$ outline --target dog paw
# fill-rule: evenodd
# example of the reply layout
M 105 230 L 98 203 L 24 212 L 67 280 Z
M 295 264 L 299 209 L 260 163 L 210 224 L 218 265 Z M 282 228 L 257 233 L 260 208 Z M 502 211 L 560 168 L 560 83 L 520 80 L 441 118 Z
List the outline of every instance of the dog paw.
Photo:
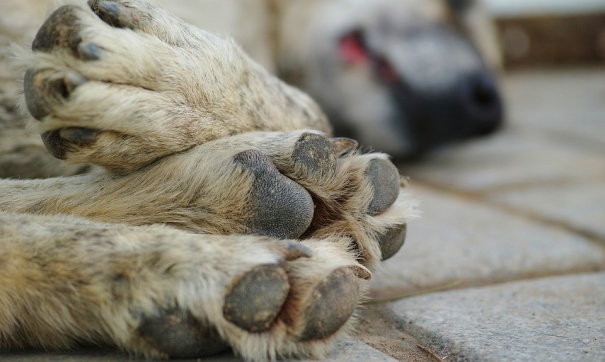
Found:
M 356 262 L 342 245 L 346 240 L 335 238 L 326 246 L 326 241 L 309 240 L 302 243 L 293 241 L 277 241 L 255 237 L 235 237 L 219 240 L 215 245 L 210 236 L 205 245 L 189 247 L 187 257 L 175 253 L 156 256 L 157 266 L 172 263 L 171 272 L 162 271 L 156 281 L 148 279 L 149 285 L 140 285 L 136 287 L 140 296 L 157 287 L 154 283 L 166 283 L 160 295 L 154 295 L 155 304 L 148 309 L 141 308 L 149 301 L 135 299 L 131 308 L 137 311 L 137 326 L 123 347 L 142 355 L 181 358 L 202 357 L 219 353 L 230 347 L 248 360 L 264 360 L 282 357 L 321 357 L 335 339 L 349 329 L 350 321 L 365 291 L 370 272 Z M 221 247 L 212 256 L 205 250 L 214 247 Z M 228 250 L 238 248 L 240 253 L 227 254 Z M 170 261 L 176 255 L 182 258 Z
M 416 203 L 404 190 L 405 183 L 401 178 L 397 169 L 384 154 L 378 153 L 361 154 L 356 150 L 357 142 L 342 138 L 329 138 L 316 131 L 303 131 L 250 133 L 215 141 L 202 147 L 208 152 L 216 152 L 222 149 L 232 152 L 243 150 L 252 154 L 266 156 L 278 172 L 303 188 L 310 196 L 311 208 L 304 208 L 310 217 L 306 229 L 295 238 L 327 238 L 337 235 L 350 238 L 361 262 L 372 268 L 377 262 L 390 258 L 401 248 L 405 240 L 408 220 L 416 215 Z M 284 230 L 289 229 L 287 219 L 292 216 L 284 214 L 276 203 L 266 203 L 264 197 L 256 197 L 256 204 L 259 209 L 272 210 L 266 213 L 283 219 Z M 292 223 L 292 230 L 302 230 Z M 273 194 L 270 189 L 265 194 Z M 285 196 L 289 200 L 295 199 Z
M 315 143 L 329 144 L 333 147 L 322 148 L 308 143 L 297 144 L 297 152 L 325 159 L 314 164 L 323 166 L 321 172 L 315 171 L 302 174 L 295 172 L 284 173 L 297 181 L 311 194 L 315 204 L 314 216 L 310 226 L 302 236 L 304 238 L 325 238 L 335 235 L 346 236 L 352 240 L 360 262 L 369 267 L 374 267 L 380 261 L 392 257 L 403 245 L 405 240 L 408 220 L 415 216 L 415 202 L 406 192 L 404 188 L 405 184 L 395 166 L 391 163 L 386 155 L 378 153 L 360 154 L 355 149 L 356 143 L 342 139 L 329 139 L 314 135 Z M 323 149 L 323 155 L 318 156 L 319 151 Z
M 118 220 L 130 224 L 167 224 L 177 228 L 197 233 L 218 234 L 254 234 L 286 239 L 330 238 L 334 236 L 346 237 L 353 241 L 350 248 L 356 253 L 361 263 L 372 268 L 380 261 L 390 258 L 402 247 L 406 234 L 406 223 L 416 215 L 416 203 L 406 192 L 397 169 L 383 153 L 360 154 L 356 150 L 356 142 L 345 139 L 331 139 L 316 131 L 301 130 L 288 132 L 252 132 L 214 140 L 181 153 L 165 157 L 148 167 L 117 179 L 109 176 L 100 189 L 84 190 L 92 194 L 83 201 L 84 207 L 72 211 L 76 215 L 105 221 Z M 113 206 L 100 218 L 95 209 L 101 203 Z M 125 196 L 123 190 L 137 190 L 137 197 Z M 86 207 L 89 198 L 94 204 Z
M 90 0 L 88 8 L 70 5 L 58 8 L 40 28 L 32 44 L 33 55 L 22 57 L 26 72 L 24 80 L 25 103 L 32 116 L 38 121 L 37 126 L 48 149 L 55 157 L 75 163 L 93 163 L 118 173 L 127 173 L 140 168 L 165 155 L 185 150 L 211 140 L 248 131 L 290 130 L 304 128 L 329 129 L 326 119 L 314 102 L 303 93 L 286 85 L 257 65 L 231 41 L 191 26 L 154 5 L 137 0 L 104 1 Z

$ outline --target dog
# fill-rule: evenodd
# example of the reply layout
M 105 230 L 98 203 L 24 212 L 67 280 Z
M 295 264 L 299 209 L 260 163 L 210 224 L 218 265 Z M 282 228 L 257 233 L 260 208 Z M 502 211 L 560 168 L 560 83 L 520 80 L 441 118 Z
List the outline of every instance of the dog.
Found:
M 503 121 L 503 104 L 494 72 L 502 67 L 495 31 L 480 0 L 283 0 L 154 0 L 158 4 L 203 29 L 234 37 L 255 60 L 291 84 L 302 89 L 314 98 L 328 115 L 337 135 L 357 139 L 367 148 L 390 153 L 397 161 L 419 160 L 442 145 L 489 134 L 499 129 Z M 17 97 L 13 79 L 17 76 L 6 67 L 0 74 L 3 85 L 0 90 L 0 104 L 5 108 L 0 119 L 0 127 L 4 127 L 4 136 L 0 135 L 0 177 L 44 177 L 75 174 L 89 170 L 88 166 L 66 166 L 52 159 L 36 137 L 20 129 L 23 123 L 13 106 Z M 0 21 L 0 44 L 29 39 L 46 14 L 52 0 L 8 0 L 0 4 L 4 16 Z
M 443 145 L 493 133 L 501 126 L 503 119 L 503 102 L 494 72 L 502 68 L 496 33 L 483 3 L 478 0 L 252 0 L 217 2 L 213 0 L 191 1 L 153 0 L 198 26 L 235 37 L 252 56 L 283 79 L 310 94 L 328 115 L 337 135 L 355 138 L 368 148 L 390 153 L 397 160 L 418 160 Z
M 0 349 L 30 348 L 67 349 L 80 343 L 109 344 L 135 355 L 150 357 L 194 358 L 217 354 L 229 348 L 247 360 L 255 361 L 324 356 L 334 341 L 352 329 L 355 311 L 365 295 L 366 281 L 379 263 L 395 254 L 404 243 L 408 221 L 416 215 L 415 202 L 406 193 L 397 169 L 384 153 L 359 153 L 355 140 L 331 137 L 331 127 L 319 106 L 306 94 L 284 83 L 246 55 L 232 40 L 195 28 L 157 6 L 141 0 L 90 0 L 87 5 L 65 5 L 55 10 L 40 27 L 29 50 L 12 49 L 23 78 L 24 107 L 29 113 L 30 128 L 38 132 L 52 157 L 76 164 L 85 163 L 99 167 L 86 174 L 33 180 L 0 179 Z

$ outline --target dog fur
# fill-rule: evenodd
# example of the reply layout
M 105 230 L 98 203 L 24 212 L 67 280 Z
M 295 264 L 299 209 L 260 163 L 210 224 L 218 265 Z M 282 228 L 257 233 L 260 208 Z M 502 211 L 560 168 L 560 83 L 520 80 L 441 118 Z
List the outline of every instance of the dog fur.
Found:
M 30 127 L 40 133 L 50 154 L 73 164 L 86 163 L 99 167 L 88 174 L 35 180 L 7 179 L 0 182 L 0 348 L 66 349 L 81 343 L 107 344 L 147 357 L 199 357 L 218 353 L 229 347 L 248 360 L 273 360 L 280 357 L 322 357 L 335 340 L 352 328 L 354 310 L 364 298 L 365 282 L 379 262 L 395 254 L 404 242 L 407 222 L 415 215 L 415 204 L 404 191 L 397 170 L 384 153 L 359 154 L 356 141 L 329 137 L 331 129 L 319 107 L 306 94 L 281 82 L 251 59 L 231 40 L 194 28 L 160 8 L 140 0 L 90 1 L 89 6 L 73 5 L 59 7 L 40 27 L 29 51 L 13 49 L 24 78 L 24 107 L 30 112 Z
M 327 113 L 337 135 L 354 137 L 367 147 L 389 153 L 399 159 L 417 159 L 445 144 L 491 133 L 500 127 L 503 117 L 503 106 L 494 72 L 502 67 L 496 32 L 482 1 L 472 0 L 265 0 L 223 1 L 219 7 L 214 0 L 189 1 L 153 0 L 202 28 L 231 35 L 241 43 L 246 51 L 281 78 L 309 93 Z
M 220 34 L 230 35 L 259 63 L 283 79 L 310 94 L 327 113 L 337 136 L 355 137 L 365 148 L 387 152 L 399 160 L 419 159 L 442 145 L 488 134 L 498 129 L 503 121 L 503 106 L 496 79 L 492 72 L 501 67 L 496 35 L 482 2 L 477 0 L 306 0 L 153 0 L 158 4 L 198 27 Z M 4 66 L 0 71 L 0 126 L 4 131 L 0 136 L 0 177 L 44 177 L 75 174 L 88 170 L 85 165 L 66 166 L 53 159 L 44 149 L 37 137 L 21 129 L 24 116 L 13 107 L 17 98 L 15 80 L 23 77 Z M 38 26 L 53 7 L 54 0 L 5 0 L 0 5 L 0 45 L 6 46 L 11 41 L 26 43 L 32 39 Z M 0 63 L 6 63 L 6 54 L 0 54 Z M 85 0 L 69 0 L 80 4 Z

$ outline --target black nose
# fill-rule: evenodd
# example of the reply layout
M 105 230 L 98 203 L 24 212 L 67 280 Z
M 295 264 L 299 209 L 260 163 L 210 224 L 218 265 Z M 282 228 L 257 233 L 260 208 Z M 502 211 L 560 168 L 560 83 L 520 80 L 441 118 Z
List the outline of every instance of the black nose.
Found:
M 496 82 L 489 73 L 484 72 L 467 76 L 461 80 L 458 95 L 460 99 L 461 110 L 471 133 L 471 135 L 484 135 L 492 132 L 499 128 L 502 123 L 503 115 L 503 106 L 501 97 Z

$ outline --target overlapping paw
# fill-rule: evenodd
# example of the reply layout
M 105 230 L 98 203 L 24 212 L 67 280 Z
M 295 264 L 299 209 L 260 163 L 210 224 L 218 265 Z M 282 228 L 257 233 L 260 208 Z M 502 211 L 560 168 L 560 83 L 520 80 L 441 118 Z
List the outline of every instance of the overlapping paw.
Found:
M 195 28 L 156 6 L 141 0 L 90 0 L 88 8 L 75 5 L 65 5 L 53 12 L 39 30 L 32 44 L 33 53 L 23 57 L 27 70 L 24 81 L 25 102 L 50 153 L 73 163 L 94 163 L 116 173 L 125 174 L 141 168 L 164 156 L 183 151 L 212 140 L 246 132 L 291 130 L 309 127 L 325 130 L 329 128 L 323 114 L 307 95 L 283 83 L 254 63 L 233 41 Z
M 305 239 L 312 238 L 328 238 L 336 235 L 350 238 L 360 262 L 373 268 L 377 262 L 390 258 L 401 248 L 405 240 L 408 220 L 416 216 L 415 201 L 406 193 L 405 184 L 398 171 L 385 154 L 377 153 L 362 154 L 357 151 L 357 142 L 341 138 L 330 138 L 316 131 L 302 130 L 287 132 L 258 132 L 239 135 L 215 141 L 203 148 L 208 152 L 225 151 L 233 153 L 237 162 L 252 173 L 255 180 L 247 193 L 250 215 L 255 221 L 250 224 L 246 232 L 285 238 Z
M 356 150 L 357 144 L 354 140 L 339 138 L 329 138 L 319 133 L 310 131 L 297 131 L 293 132 L 251 134 L 246 136 L 248 140 L 242 147 L 254 147 L 256 151 L 268 156 L 279 172 L 301 185 L 311 196 L 314 207 L 311 221 L 301 238 L 324 238 L 336 235 L 350 237 L 358 253 L 359 259 L 364 265 L 373 266 L 379 261 L 392 257 L 402 246 L 406 237 L 407 221 L 415 216 L 415 203 L 406 192 L 404 188 L 405 183 L 401 178 L 397 169 L 384 154 L 377 153 L 361 154 Z
M 365 290 L 364 279 L 369 279 L 370 273 L 339 247 L 340 240 L 333 239 L 334 244 L 326 246 L 317 240 L 304 243 L 293 241 L 258 242 L 255 253 L 270 252 L 277 256 L 277 262 L 252 264 L 237 272 L 238 265 L 226 267 L 230 278 L 221 283 L 214 282 L 217 289 L 195 289 L 196 280 L 182 281 L 191 284 L 184 295 L 176 295 L 179 304 L 160 308 L 153 313 L 141 317 L 133 347 L 146 355 L 176 358 L 191 358 L 213 355 L 231 348 L 247 359 L 256 360 L 274 359 L 278 357 L 320 357 L 328 348 L 335 338 L 345 332 Z M 247 264 L 254 259 L 254 255 L 240 255 L 233 258 Z M 254 244 L 257 239 L 249 239 Z

